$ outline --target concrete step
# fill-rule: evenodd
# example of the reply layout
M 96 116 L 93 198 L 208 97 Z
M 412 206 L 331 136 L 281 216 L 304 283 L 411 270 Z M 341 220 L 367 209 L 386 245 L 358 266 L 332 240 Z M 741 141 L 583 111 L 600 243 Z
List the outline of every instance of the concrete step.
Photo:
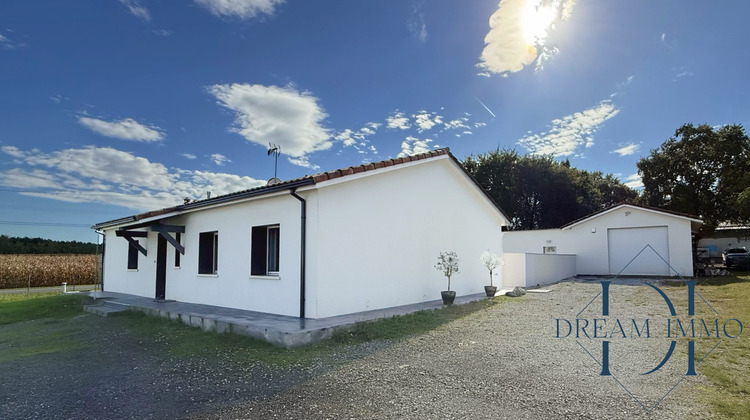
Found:
M 91 305 L 87 305 L 83 307 L 84 311 L 101 316 L 106 317 L 116 314 L 120 313 L 124 313 L 130 309 L 130 305 L 116 304 L 113 302 L 104 302 L 103 304 Z

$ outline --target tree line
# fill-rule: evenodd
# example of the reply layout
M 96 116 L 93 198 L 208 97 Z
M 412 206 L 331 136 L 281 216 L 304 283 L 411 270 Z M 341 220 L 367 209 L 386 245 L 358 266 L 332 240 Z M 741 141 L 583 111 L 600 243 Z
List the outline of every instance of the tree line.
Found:
M 709 235 L 720 223 L 750 224 L 750 140 L 741 125 L 713 126 L 685 124 L 676 130 L 675 134 L 636 163 L 644 186 L 640 192 L 630 188 L 610 174 L 573 168 L 567 160 L 559 161 L 550 156 L 520 155 L 514 150 L 496 150 L 466 158 L 462 163 L 467 170 L 506 213 L 510 220 L 512 230 L 557 228 L 592 213 L 622 202 L 634 203 L 683 213 L 702 218 L 705 222 L 700 234 Z
M 74 241 L 59 241 L 40 238 L 16 237 L 12 237 L 5 235 L 0 235 L 0 254 L 93 254 L 97 253 L 97 244 Z
M 520 155 L 514 150 L 497 150 L 488 153 L 467 157 L 463 163 L 467 170 L 506 213 L 510 220 L 512 229 L 521 230 L 555 228 L 599 210 L 621 202 L 634 201 L 638 196 L 637 192 L 623 184 L 611 174 L 604 174 L 598 171 L 592 172 L 571 167 L 569 161 L 556 161 L 550 156 Z

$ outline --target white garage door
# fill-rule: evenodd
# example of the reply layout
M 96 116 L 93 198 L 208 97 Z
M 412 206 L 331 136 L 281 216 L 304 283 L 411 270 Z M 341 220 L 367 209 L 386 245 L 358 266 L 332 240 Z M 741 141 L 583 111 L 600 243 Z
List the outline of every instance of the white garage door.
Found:
M 634 275 L 654 275 L 665 276 L 670 275 L 670 268 L 665 261 L 669 262 L 669 252 L 668 229 L 665 225 L 658 227 L 651 227 L 608 229 L 608 240 L 609 268 L 610 274 L 617 274 L 624 269 L 621 274 Z M 644 249 L 648 244 L 651 248 Z

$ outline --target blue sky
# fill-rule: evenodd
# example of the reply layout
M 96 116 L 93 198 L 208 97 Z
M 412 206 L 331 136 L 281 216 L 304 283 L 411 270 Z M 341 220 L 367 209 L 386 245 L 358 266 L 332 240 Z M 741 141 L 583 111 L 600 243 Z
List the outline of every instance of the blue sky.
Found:
M 0 234 L 95 241 L 92 224 L 148 210 L 179 204 L 184 197 L 201 198 L 210 190 L 214 196 L 261 185 L 273 175 L 273 159 L 266 156 L 268 142 L 281 146 L 278 177 L 284 179 L 448 146 L 459 159 L 500 147 L 567 158 L 578 168 L 612 173 L 634 187 L 639 185 L 635 163 L 669 137 L 682 123 L 745 124 L 748 113 L 747 55 L 743 45 L 749 2 L 556 0 L 408 1 L 197 0 L 176 2 L 161 0 L 2 1 L 0 10 Z

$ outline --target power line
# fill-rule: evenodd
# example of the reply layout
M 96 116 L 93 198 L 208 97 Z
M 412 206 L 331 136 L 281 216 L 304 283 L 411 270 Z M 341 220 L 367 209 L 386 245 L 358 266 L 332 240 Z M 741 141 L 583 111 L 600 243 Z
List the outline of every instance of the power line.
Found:
M 86 224 L 58 223 L 54 222 L 35 222 L 13 221 L 8 221 L 0 220 L 0 225 L 9 225 L 30 226 L 53 227 L 77 227 L 79 228 L 84 227 L 88 228 L 92 225 Z

